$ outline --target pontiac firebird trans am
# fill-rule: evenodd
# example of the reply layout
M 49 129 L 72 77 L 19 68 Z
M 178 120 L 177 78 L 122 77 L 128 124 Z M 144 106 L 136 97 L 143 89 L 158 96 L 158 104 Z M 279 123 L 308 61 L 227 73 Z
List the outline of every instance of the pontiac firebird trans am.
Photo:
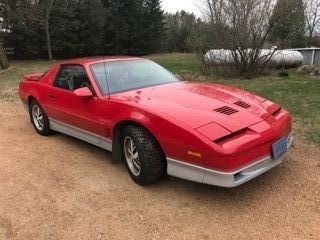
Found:
M 142 185 L 148 184 L 158 179 L 165 174 L 197 182 L 225 187 L 235 187 L 256 177 L 281 163 L 293 140 L 290 114 L 281 107 L 270 101 L 234 87 L 216 84 L 181 81 L 178 77 L 157 64 L 147 59 L 128 57 L 109 57 L 107 58 L 92 58 L 71 60 L 56 64 L 48 72 L 25 75 L 19 86 L 19 95 L 30 116 L 31 121 L 36 131 L 41 135 L 48 135 L 55 131 L 63 133 L 83 140 L 112 152 L 113 160 L 124 159 L 129 173 L 135 182 Z

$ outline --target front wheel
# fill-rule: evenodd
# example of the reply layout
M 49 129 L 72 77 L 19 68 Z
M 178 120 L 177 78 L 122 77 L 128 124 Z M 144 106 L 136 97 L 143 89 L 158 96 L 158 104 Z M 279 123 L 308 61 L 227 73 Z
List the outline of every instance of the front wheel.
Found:
M 155 181 L 164 175 L 166 167 L 165 158 L 163 153 L 159 145 L 152 135 L 146 130 L 142 128 L 137 126 L 132 125 L 126 127 L 123 132 L 121 144 L 126 165 L 132 179 L 137 183 L 141 185 L 145 185 L 151 183 Z
M 39 135 L 46 136 L 52 134 L 52 130 L 50 128 L 49 120 L 46 114 L 40 105 L 36 100 L 32 100 L 29 106 L 29 112 L 32 124 Z

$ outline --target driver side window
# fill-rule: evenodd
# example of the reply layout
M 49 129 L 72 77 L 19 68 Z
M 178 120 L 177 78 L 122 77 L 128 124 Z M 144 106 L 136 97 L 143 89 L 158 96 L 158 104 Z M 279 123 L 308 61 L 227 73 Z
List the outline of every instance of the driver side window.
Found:
M 83 87 L 87 87 L 91 88 L 91 84 L 85 70 L 83 66 L 77 65 L 62 65 L 57 75 L 53 85 L 55 87 L 61 88 L 66 90 L 73 91 L 79 88 Z

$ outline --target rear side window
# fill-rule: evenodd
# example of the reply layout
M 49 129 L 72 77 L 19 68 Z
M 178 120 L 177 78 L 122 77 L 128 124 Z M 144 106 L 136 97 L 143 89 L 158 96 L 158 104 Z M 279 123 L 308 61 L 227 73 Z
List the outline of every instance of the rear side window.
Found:
M 62 65 L 57 75 L 53 85 L 55 87 L 61 88 L 66 90 L 73 91 L 79 88 L 84 87 L 91 87 L 91 84 L 87 75 L 84 67 L 80 65 Z

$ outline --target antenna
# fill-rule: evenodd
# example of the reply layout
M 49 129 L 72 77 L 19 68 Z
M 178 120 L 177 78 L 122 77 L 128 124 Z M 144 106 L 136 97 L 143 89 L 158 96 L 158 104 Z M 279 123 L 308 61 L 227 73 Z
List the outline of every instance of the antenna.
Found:
M 108 91 L 108 97 L 110 100 L 110 89 L 109 85 L 108 76 L 106 65 L 106 61 L 104 60 L 106 60 L 104 54 L 102 57 L 103 63 L 105 74 L 106 80 L 105 78 L 106 82 Z

